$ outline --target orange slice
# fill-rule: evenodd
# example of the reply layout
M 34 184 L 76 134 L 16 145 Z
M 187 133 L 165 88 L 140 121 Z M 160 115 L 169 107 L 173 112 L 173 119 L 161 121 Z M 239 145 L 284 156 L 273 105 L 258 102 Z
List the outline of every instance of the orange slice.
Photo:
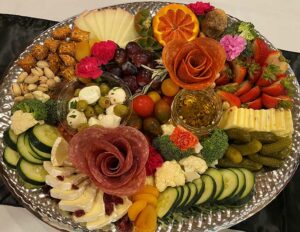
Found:
M 155 37 L 161 45 L 165 46 L 168 42 L 174 39 L 183 39 L 187 41 L 190 41 L 196 38 L 199 32 L 199 22 L 196 16 L 189 8 L 184 5 L 178 4 L 170 4 L 160 9 L 153 19 L 153 32 Z

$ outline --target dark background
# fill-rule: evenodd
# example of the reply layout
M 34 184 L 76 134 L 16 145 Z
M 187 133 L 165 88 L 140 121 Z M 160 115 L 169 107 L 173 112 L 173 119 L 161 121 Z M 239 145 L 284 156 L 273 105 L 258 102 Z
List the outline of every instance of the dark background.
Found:
M 233 227 L 235 229 L 243 230 L 249 232 L 300 232 L 300 172 L 299 168 L 294 177 L 284 190 L 278 197 L 262 210 L 245 221 Z M 0 14 L 0 83 L 4 76 L 6 71 L 9 66 L 32 41 L 37 35 L 56 23 L 57 22 L 11 15 L 6 15 Z M 296 75 L 299 83 L 300 77 L 300 54 L 286 51 L 282 51 L 284 56 L 291 61 L 290 64 Z M 22 206 L 11 195 L 0 179 L 0 204 L 12 205 L 17 206 Z

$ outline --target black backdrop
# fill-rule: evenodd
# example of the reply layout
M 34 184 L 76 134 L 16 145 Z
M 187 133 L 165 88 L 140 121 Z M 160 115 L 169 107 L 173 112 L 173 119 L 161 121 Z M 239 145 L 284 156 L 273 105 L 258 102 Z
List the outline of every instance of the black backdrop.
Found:
M 300 232 L 300 170 L 298 170 L 293 178 L 282 193 L 273 201 L 269 205 L 259 212 L 245 221 L 233 227 L 233 229 L 243 230 L 249 232 Z M 0 14 L 0 81 L 3 79 L 6 71 L 9 66 L 30 43 L 40 33 L 56 23 L 57 22 L 25 17 Z M 294 71 L 295 72 L 299 83 L 300 77 L 300 54 L 298 53 L 283 51 L 284 56 L 291 61 L 291 66 Z M 0 179 L 0 203 L 8 205 L 21 206 L 10 194 Z

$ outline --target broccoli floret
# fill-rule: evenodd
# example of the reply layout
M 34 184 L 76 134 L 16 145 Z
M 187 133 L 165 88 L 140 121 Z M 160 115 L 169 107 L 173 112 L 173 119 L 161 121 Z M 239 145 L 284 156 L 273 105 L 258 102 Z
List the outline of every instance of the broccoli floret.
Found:
M 47 109 L 45 103 L 35 99 L 26 99 L 24 100 L 19 102 L 15 104 L 14 105 L 12 108 L 12 114 L 17 111 L 20 110 L 26 113 L 32 113 L 33 117 L 37 120 L 45 120 L 47 117 Z
M 182 159 L 182 158 L 190 156 L 196 153 L 195 152 L 194 150 L 190 148 L 184 151 L 179 148 L 170 140 L 170 136 L 168 135 L 162 135 L 164 136 L 157 137 L 153 139 L 153 146 L 160 152 L 163 157 L 165 161 L 177 160 L 177 161 Z
M 56 100 L 50 99 L 44 104 L 46 104 L 47 110 L 47 117 L 45 121 L 49 124 L 52 125 L 56 125 L 59 121 L 58 114 L 58 101 Z
M 207 163 L 212 163 L 216 160 L 222 158 L 228 148 L 229 144 L 228 143 L 228 137 L 226 133 L 223 130 L 219 129 L 215 129 L 209 137 L 203 139 L 201 143 L 203 147 L 201 151 L 202 155 L 204 159 Z
M 252 23 L 246 22 L 241 22 L 238 28 L 238 32 L 240 33 L 240 36 L 244 37 L 246 40 L 251 41 L 253 40 L 258 36 L 256 30 L 255 32 L 254 25 Z

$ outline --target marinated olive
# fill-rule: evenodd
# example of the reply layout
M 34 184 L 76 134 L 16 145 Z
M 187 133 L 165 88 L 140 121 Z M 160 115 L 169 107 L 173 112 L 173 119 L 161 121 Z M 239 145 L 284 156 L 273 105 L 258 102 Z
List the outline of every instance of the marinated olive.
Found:
M 95 115 L 95 112 L 93 107 L 91 106 L 87 106 L 87 107 L 84 112 L 86 117 L 89 118 Z
M 150 117 L 145 119 L 144 119 L 143 123 L 143 127 L 144 131 L 148 132 L 153 135 L 158 136 L 162 134 L 162 131 L 161 126 L 159 122 L 156 118 Z
M 106 83 L 102 83 L 100 86 L 100 91 L 102 96 L 103 96 L 107 95 L 110 89 L 108 85 Z
M 290 146 L 292 142 L 291 138 L 287 137 L 282 137 L 284 138 L 280 138 L 277 142 L 269 144 L 263 145 L 263 146 L 260 153 L 263 155 L 266 155 L 278 152 Z
M 249 155 L 249 159 L 253 161 L 261 164 L 265 166 L 275 168 L 279 168 L 281 165 L 282 167 L 283 161 L 278 159 L 269 157 L 263 156 L 256 154 L 252 154 L 254 155 Z
M 239 164 L 237 163 L 241 163 L 243 158 L 240 152 L 236 149 L 231 146 L 230 145 L 225 154 L 225 157 L 234 163 Z
M 278 139 L 278 138 L 274 133 L 268 132 L 251 132 L 250 134 L 252 138 L 259 140 L 261 143 L 265 144 L 269 143 L 273 143 L 277 141 Z
M 77 110 L 82 112 L 86 110 L 88 106 L 88 105 L 87 101 L 83 100 L 79 100 L 77 103 L 76 108 Z
M 100 106 L 96 104 L 94 107 L 94 110 L 97 115 L 102 114 L 104 113 L 104 109 L 100 107 Z
M 171 115 L 171 108 L 169 104 L 163 100 L 159 100 L 155 105 L 154 113 L 156 118 L 162 123 L 165 123 L 170 119 Z
M 81 89 L 76 89 L 74 93 L 74 97 L 78 97 L 79 95 L 79 93 Z
M 143 124 L 142 120 L 138 115 L 134 114 L 132 114 L 127 122 L 127 124 L 125 125 L 133 127 L 139 130 L 142 129 L 142 124 Z
M 262 144 L 258 140 L 254 139 L 252 141 L 246 144 L 240 145 L 232 144 L 231 146 L 238 150 L 243 156 L 248 155 L 250 155 L 259 152 L 262 148 Z
M 223 158 L 218 160 L 218 166 L 224 168 L 245 168 L 250 170 L 251 171 L 258 171 L 262 169 L 263 165 L 261 164 L 248 159 L 243 159 L 241 163 L 237 164 L 227 159 L 226 159 Z
M 120 117 L 123 117 L 127 115 L 129 111 L 127 106 L 121 104 L 117 104 L 114 108 L 113 111 L 114 109 L 114 114 Z
M 79 76 L 78 80 L 83 83 L 86 84 L 91 83 L 91 79 L 87 78 L 80 78 Z
M 100 99 L 98 101 L 99 106 L 104 109 L 108 108 L 110 105 L 110 99 L 107 97 L 100 97 Z

